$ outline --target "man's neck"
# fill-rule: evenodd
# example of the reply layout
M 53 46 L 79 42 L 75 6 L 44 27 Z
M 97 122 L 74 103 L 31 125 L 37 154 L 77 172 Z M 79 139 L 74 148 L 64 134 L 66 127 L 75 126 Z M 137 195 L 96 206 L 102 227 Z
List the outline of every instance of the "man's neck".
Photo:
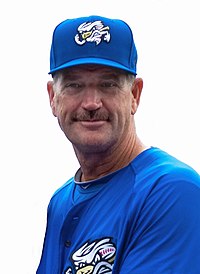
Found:
M 122 148 L 118 147 L 110 153 L 106 152 L 107 153 L 95 153 L 91 154 L 81 153 L 80 151 L 76 151 L 76 154 L 80 164 L 82 172 L 82 176 L 81 180 L 83 181 L 87 181 L 97 179 L 122 168 L 126 166 L 137 156 L 143 151 L 147 148 L 139 139 L 137 136 L 135 138 L 131 138 L 127 144 Z

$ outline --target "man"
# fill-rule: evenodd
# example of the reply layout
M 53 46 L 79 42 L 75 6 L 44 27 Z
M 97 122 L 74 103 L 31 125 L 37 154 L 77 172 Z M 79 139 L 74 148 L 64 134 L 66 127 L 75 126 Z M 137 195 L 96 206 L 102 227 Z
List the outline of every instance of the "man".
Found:
M 43 251 L 37 274 L 53 274 L 68 273 L 84 274 L 88 273 L 143 274 L 166 274 L 170 273 L 189 274 L 200 274 L 200 176 L 190 167 L 158 148 L 145 146 L 136 134 L 134 116 L 138 107 L 143 86 L 143 80 L 136 77 L 137 54 L 131 29 L 125 22 L 97 16 L 79 18 L 66 20 L 56 27 L 53 36 L 50 63 L 50 70 L 53 80 L 48 82 L 47 87 L 53 115 L 57 118 L 61 129 L 72 144 L 80 164 L 80 168 L 72 179 L 55 192 L 49 204 L 47 225 Z

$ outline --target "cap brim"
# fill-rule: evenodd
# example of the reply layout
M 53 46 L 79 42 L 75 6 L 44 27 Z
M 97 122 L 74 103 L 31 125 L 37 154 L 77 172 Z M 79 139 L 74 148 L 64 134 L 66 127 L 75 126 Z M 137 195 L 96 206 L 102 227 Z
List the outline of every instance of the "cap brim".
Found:
M 124 66 L 119 63 L 109 60 L 105 59 L 95 58 L 83 58 L 79 59 L 73 60 L 62 65 L 57 67 L 57 68 L 50 70 L 51 71 L 47 74 L 52 74 L 58 71 L 69 67 L 81 65 L 88 64 L 92 64 L 103 65 L 112 67 L 124 70 L 135 75 L 137 74 L 134 69 L 131 70 Z

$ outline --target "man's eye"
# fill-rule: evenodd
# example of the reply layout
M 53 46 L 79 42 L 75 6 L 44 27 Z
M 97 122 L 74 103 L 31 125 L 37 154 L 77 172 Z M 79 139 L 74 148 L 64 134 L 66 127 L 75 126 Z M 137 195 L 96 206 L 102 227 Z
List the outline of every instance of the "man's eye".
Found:
M 112 82 L 105 82 L 101 84 L 102 87 L 109 88 L 116 87 L 117 86 L 116 83 Z
M 67 88 L 79 88 L 82 86 L 80 84 L 76 83 L 69 83 L 64 86 Z

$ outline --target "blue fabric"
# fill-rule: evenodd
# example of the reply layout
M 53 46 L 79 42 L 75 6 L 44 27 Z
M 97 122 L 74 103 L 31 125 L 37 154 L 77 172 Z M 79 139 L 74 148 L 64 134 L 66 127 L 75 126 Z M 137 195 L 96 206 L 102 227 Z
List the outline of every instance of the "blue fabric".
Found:
M 191 168 L 158 148 L 151 148 L 142 153 L 127 166 L 114 173 L 100 184 L 91 190 L 85 189 L 84 199 L 74 201 L 75 185 L 73 178 L 71 179 L 54 194 L 49 204 L 48 211 L 48 221 L 41 261 L 36 274 L 57 274 L 92 273 L 137 274 L 200 274 L 200 176 Z
M 135 46 L 131 29 L 124 21 L 116 19 L 111 19 L 93 15 L 93 16 L 68 19 L 62 22 L 55 28 L 52 39 L 52 43 L 50 57 L 50 74 L 62 69 L 76 65 L 87 64 L 97 64 L 109 66 L 125 70 L 136 75 L 137 51 Z

